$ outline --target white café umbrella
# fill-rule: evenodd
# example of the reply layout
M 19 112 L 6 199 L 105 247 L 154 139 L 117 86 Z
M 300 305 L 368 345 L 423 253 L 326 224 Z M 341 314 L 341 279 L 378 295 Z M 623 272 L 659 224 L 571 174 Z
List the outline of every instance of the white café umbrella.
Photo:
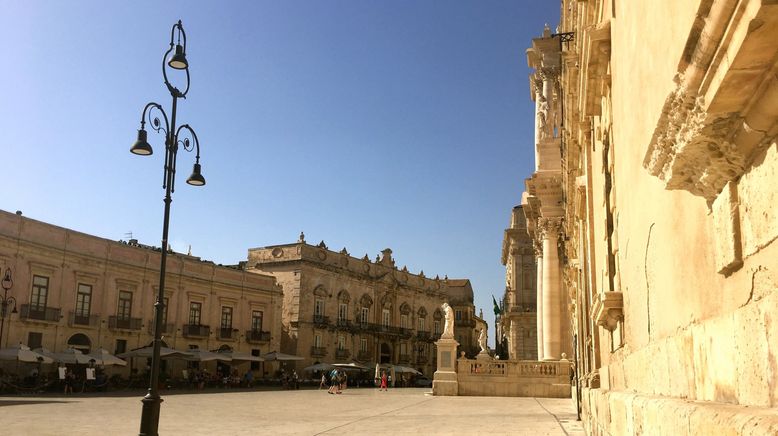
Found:
M 94 359 L 96 365 L 111 366 L 126 366 L 127 362 L 115 356 L 103 348 L 100 348 L 87 355 L 92 359 Z
M 334 365 L 326 363 L 318 363 L 307 367 L 302 370 L 304 371 L 308 371 L 312 372 L 321 371 L 328 371 L 334 369 L 335 367 Z
M 266 354 L 262 357 L 267 361 L 297 361 L 304 360 L 303 357 L 282 353 L 274 351 Z
M 131 351 L 119 354 L 116 356 L 123 359 L 135 357 L 146 358 L 151 358 L 153 355 L 153 346 L 148 346 L 140 348 Z M 187 354 L 183 352 L 167 347 L 160 347 L 160 358 L 186 358 Z
M 53 363 L 54 359 L 33 351 L 27 346 L 20 343 L 18 345 L 0 350 L 0 360 L 23 362 Z
M 184 353 L 186 355 L 181 359 L 189 361 L 205 362 L 210 361 L 232 361 L 232 357 L 231 357 L 225 353 L 220 353 L 212 352 L 204 350 L 196 349 L 191 349 Z
M 347 364 L 337 363 L 332 365 L 334 366 L 344 370 L 349 370 L 368 371 L 369 369 L 368 367 L 360 365 L 356 363 L 352 362 Z
M 245 352 L 235 351 L 222 351 L 217 353 L 218 354 L 226 356 L 230 358 L 232 362 L 236 364 L 240 363 L 249 362 L 261 362 L 266 360 L 259 356 L 254 356 L 250 354 Z
M 393 365 L 394 372 L 399 373 L 409 373 L 413 374 L 420 375 L 423 374 L 414 368 L 397 365 Z
M 51 353 L 51 357 L 53 357 L 56 361 L 67 364 L 88 364 L 92 361 L 94 361 L 94 359 L 84 354 L 79 350 L 73 348 L 69 348 L 63 351 L 55 353 Z

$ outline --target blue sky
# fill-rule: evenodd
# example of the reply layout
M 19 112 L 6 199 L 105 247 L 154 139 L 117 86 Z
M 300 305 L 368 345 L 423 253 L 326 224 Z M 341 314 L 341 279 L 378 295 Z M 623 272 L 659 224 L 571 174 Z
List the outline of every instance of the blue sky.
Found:
M 374 255 L 389 246 L 399 266 L 431 275 L 471 278 L 477 302 L 492 326 L 491 295 L 499 296 L 504 288 L 504 268 L 500 263 L 501 240 L 513 206 L 519 203 L 524 180 L 533 171 L 533 112 L 524 52 L 546 23 L 558 23 L 558 2 L 520 1 L 302 1 L 188 2 L 18 1 L 0 0 L 0 119 L 3 186 L 0 208 L 10 211 L 22 210 L 25 216 L 110 239 L 127 239 L 126 232 L 148 245 L 159 245 L 163 210 L 161 135 L 148 134 L 156 153 L 147 159 L 130 154 L 143 106 L 151 100 L 170 108 L 170 97 L 162 82 L 161 65 L 172 25 L 181 18 L 188 37 L 187 53 L 192 79 L 187 99 L 179 102 L 178 123 L 190 123 L 199 136 L 206 187 L 196 189 L 184 183 L 195 157 L 190 153 L 179 153 L 177 190 L 173 196 L 170 237 L 173 248 L 229 265 L 245 259 L 247 248 L 294 242 L 302 229 L 312 244 L 324 240 L 332 250 L 346 247 L 353 255 Z

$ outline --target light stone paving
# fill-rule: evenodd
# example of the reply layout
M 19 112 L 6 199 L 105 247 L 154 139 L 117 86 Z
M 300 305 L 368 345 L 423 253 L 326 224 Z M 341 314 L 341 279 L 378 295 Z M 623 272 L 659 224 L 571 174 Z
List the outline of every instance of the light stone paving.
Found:
M 577 422 L 573 405 L 570 399 L 485 397 L 434 397 L 428 394 L 429 389 L 397 389 L 381 392 L 375 389 L 351 389 L 340 395 L 329 395 L 323 390 L 226 392 L 220 393 L 185 393 L 165 395 L 160 420 L 160 435 L 278 435 L 397 434 L 582 435 L 581 424 Z M 137 435 L 141 408 L 140 396 L 98 396 L 91 395 L 56 397 L 0 396 L 0 435 Z

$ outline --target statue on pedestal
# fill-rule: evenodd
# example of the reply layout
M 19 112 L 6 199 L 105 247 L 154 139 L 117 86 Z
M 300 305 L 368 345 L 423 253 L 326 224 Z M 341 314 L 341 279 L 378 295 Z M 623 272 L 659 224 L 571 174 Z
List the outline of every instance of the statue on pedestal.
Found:
M 478 341 L 481 351 L 479 352 L 484 353 L 488 353 L 487 344 L 487 338 L 486 329 L 485 327 L 480 329 L 480 331 Z
M 453 339 L 454 335 L 454 311 L 448 303 L 444 302 L 442 306 L 444 314 L 445 319 L 444 328 L 441 338 L 449 338 Z

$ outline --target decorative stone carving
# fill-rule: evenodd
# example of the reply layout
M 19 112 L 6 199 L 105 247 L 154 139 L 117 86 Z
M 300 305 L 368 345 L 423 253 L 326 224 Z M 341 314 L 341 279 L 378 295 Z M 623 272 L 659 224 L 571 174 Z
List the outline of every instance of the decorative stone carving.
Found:
M 620 292 L 607 292 L 599 294 L 592 307 L 592 314 L 597 324 L 603 327 L 608 331 L 613 332 L 619 323 L 624 320 L 623 309 L 623 294 Z
M 542 217 L 538 218 L 538 222 L 537 227 L 540 233 L 541 239 L 557 238 L 561 230 L 562 226 L 562 217 Z

